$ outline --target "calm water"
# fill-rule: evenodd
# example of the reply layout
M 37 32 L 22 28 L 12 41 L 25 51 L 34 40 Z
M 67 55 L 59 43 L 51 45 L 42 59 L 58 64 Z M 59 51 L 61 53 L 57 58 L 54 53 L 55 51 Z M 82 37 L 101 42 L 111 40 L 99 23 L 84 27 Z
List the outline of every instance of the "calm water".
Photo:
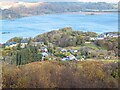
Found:
M 5 32 L 10 32 L 10 34 L 2 34 L 2 40 L 0 42 L 1 43 L 5 42 L 11 38 L 16 37 L 33 37 L 42 33 L 57 29 L 69 26 L 76 30 L 85 31 L 93 31 L 99 33 L 110 31 L 118 31 L 118 15 L 114 13 L 115 14 L 101 14 L 93 15 L 75 14 L 55 14 L 51 15 L 35 16 L 22 18 L 14 20 L 0 20 L 0 24 L 2 22 L 0 25 L 3 28 L 0 31 Z

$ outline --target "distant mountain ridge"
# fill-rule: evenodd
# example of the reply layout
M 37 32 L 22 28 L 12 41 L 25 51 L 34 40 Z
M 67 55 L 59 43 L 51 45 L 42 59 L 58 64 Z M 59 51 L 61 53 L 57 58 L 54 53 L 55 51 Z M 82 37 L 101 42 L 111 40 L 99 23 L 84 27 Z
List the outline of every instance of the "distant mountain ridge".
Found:
M 10 6 L 8 4 L 5 9 L 5 7 L 3 8 L 2 6 L 0 9 L 0 13 L 2 13 L 0 17 L 0 19 L 13 19 L 23 17 L 36 15 L 47 14 L 61 13 L 72 12 L 77 12 L 89 10 L 93 10 L 92 9 L 101 11 L 104 10 L 110 10 L 114 9 L 118 10 L 117 9 L 116 5 L 114 5 L 109 3 L 101 2 L 95 3 L 91 3 L 75 2 L 45 2 L 31 3 L 27 3 L 23 2 L 25 3 L 15 3 Z

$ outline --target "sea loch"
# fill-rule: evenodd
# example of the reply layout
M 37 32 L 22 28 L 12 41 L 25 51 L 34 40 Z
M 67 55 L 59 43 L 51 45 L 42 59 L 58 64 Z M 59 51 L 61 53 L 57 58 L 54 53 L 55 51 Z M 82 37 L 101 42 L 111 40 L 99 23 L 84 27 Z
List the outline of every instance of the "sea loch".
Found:
M 40 34 L 53 30 L 56 30 L 60 28 L 67 27 L 71 27 L 76 30 L 85 31 L 91 31 L 99 33 L 106 32 L 114 31 L 118 31 L 118 15 L 117 13 L 101 14 L 90 15 L 75 13 L 77 14 L 56 14 L 46 15 L 34 16 L 21 18 L 13 20 L 0 20 L 0 25 L 2 28 L 0 29 L 1 33 L 0 33 L 2 36 L 2 41 L 1 39 L 0 43 L 3 43 L 10 39 L 14 37 L 33 37 Z M 2 32 L 11 32 L 7 34 L 2 34 Z

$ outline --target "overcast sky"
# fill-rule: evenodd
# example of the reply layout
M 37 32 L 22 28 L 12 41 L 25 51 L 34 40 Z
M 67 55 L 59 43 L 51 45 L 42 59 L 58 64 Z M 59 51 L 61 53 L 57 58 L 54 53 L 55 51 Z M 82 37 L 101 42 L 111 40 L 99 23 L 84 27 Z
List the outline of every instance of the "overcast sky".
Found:
M 52 2 L 50 1 L 54 2 L 52 1 L 57 2 L 78 2 L 76 1 L 85 2 L 109 2 L 116 3 L 120 1 L 118 0 L 0 0 L 0 2 L 6 1 L 10 1 L 8 2 L 13 1 L 21 1 L 32 2 L 36 2 L 41 1 L 44 2 L 42 1 L 48 2 Z

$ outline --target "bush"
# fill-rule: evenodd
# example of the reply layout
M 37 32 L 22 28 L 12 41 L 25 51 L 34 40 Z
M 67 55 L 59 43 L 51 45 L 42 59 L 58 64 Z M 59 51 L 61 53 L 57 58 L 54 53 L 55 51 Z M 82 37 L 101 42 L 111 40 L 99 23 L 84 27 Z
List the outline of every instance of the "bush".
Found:
M 117 79 L 113 78 L 110 74 L 106 73 L 113 67 L 113 65 L 108 63 L 111 68 L 105 68 L 106 64 L 102 62 L 89 61 L 79 62 L 73 61 L 69 62 L 65 61 L 44 61 L 42 62 L 35 62 L 18 67 L 9 65 L 4 65 L 3 70 L 3 88 L 15 88 L 13 87 L 22 88 L 111 88 L 118 87 Z

